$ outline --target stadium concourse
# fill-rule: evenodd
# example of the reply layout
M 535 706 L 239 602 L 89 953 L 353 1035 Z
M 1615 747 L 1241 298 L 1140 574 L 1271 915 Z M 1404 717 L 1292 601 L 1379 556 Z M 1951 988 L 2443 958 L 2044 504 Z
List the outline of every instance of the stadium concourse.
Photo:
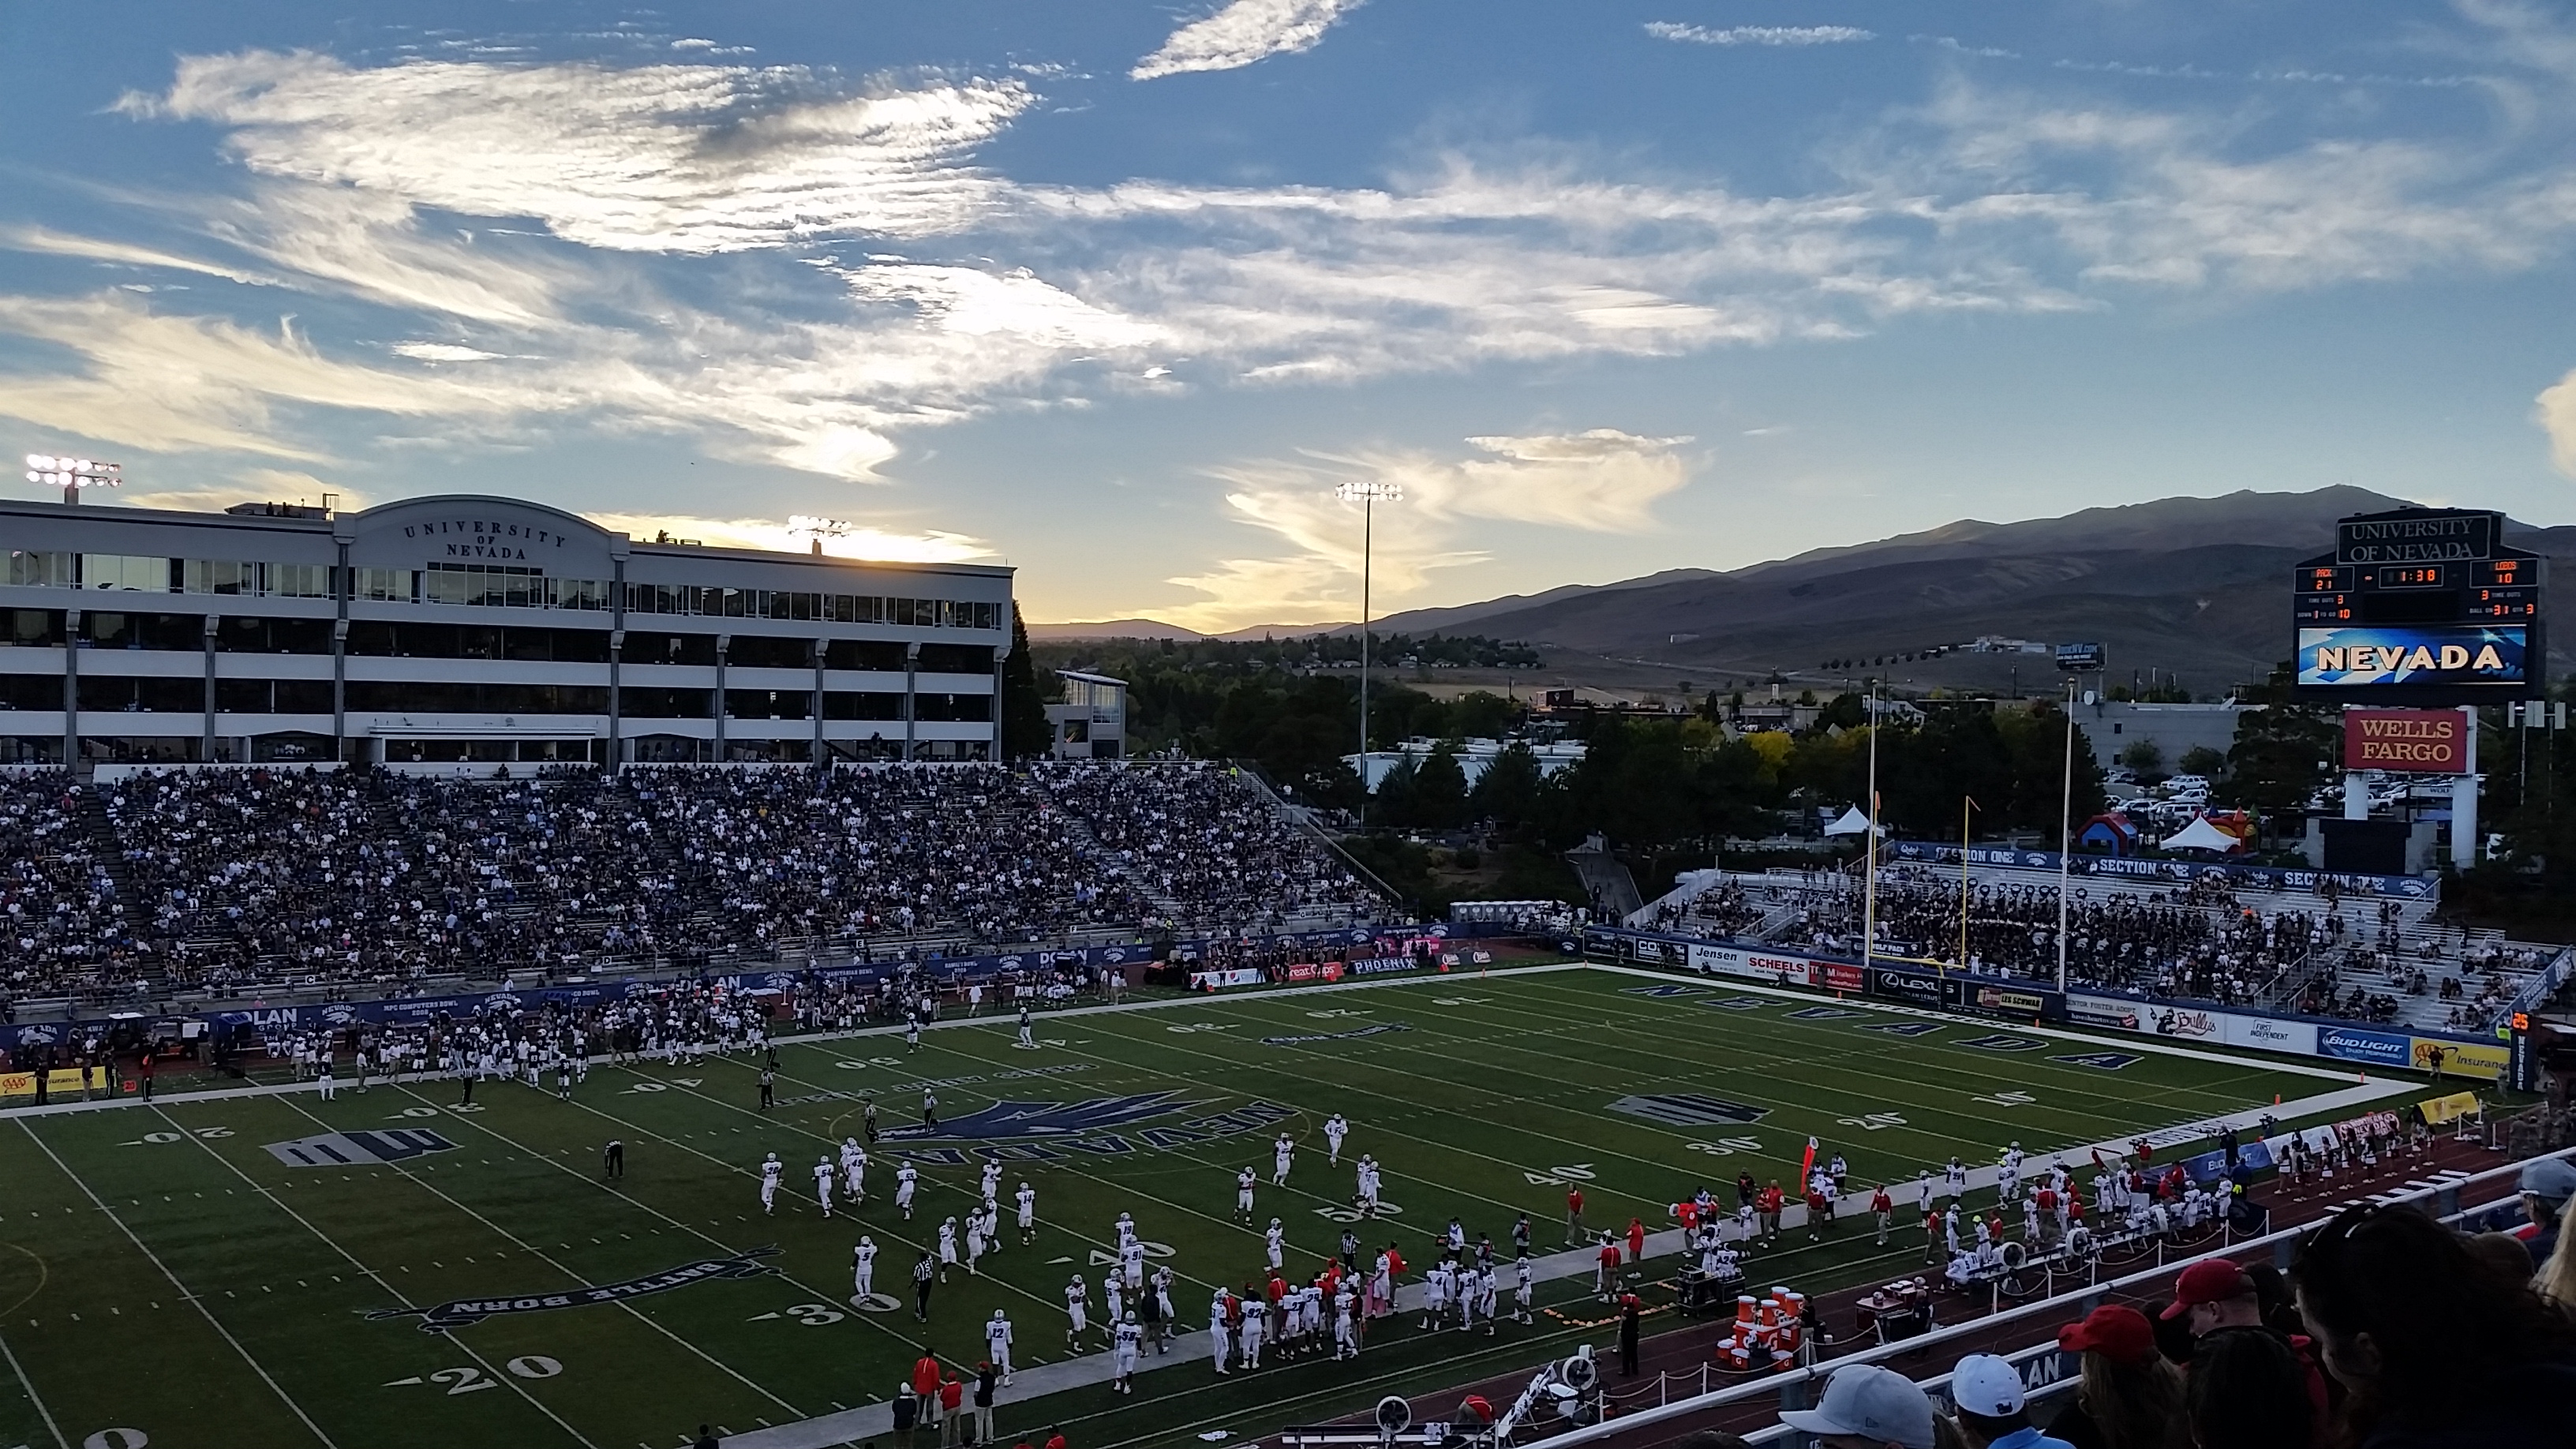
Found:
M 11 947 L 0 1000 L 76 995 L 96 1002 L 192 988 L 229 993 L 312 985 L 400 989 L 434 978 L 857 954 L 1132 937 L 1145 931 L 1295 929 L 1376 920 L 1384 905 L 1321 845 L 1223 766 L 1183 763 L 881 766 L 830 770 L 639 767 L 608 778 L 586 770 L 501 780 L 290 768 L 139 772 L 91 785 L 54 769 L 0 775 L 0 910 Z
M 2208 874 L 2180 884 L 2089 875 L 2073 884 L 2067 915 L 2068 984 L 2116 994 L 2253 1007 L 2420 1029 L 2486 1030 L 2513 995 L 2557 951 L 2434 923 L 2435 894 L 2400 901 L 2311 890 L 2245 888 Z M 1858 953 L 1868 904 L 1858 875 L 1826 870 L 1703 873 L 1638 913 L 1630 923 L 1668 933 Z M 1966 967 L 1972 971 L 2052 980 L 2057 964 L 2058 878 L 2055 872 L 1982 864 L 1970 867 L 1966 893 Z M 1879 870 L 1874 955 L 1960 965 L 1962 881 L 1957 868 L 1900 863 Z

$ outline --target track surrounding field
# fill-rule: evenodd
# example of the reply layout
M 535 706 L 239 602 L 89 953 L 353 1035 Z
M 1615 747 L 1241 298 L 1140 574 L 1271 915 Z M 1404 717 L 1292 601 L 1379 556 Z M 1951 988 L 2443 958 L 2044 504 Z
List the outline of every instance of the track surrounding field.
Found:
M 1946 1162 L 2132 1135 L 2353 1084 L 2350 1075 L 1602 970 L 1409 980 L 1041 1017 L 1039 1050 L 1017 1050 L 1009 1020 L 941 1024 L 910 1054 L 897 1033 L 783 1045 L 775 1111 L 758 1111 L 753 1061 L 595 1070 L 572 1099 L 491 1082 L 462 1113 L 455 1082 L 123 1106 L 0 1121 L 0 1448 L 195 1449 L 199 1446 L 674 1446 L 705 1422 L 739 1433 L 889 1399 L 922 1344 L 971 1369 L 995 1307 L 1016 1323 L 1019 1367 L 1066 1359 L 1062 1286 L 1078 1270 L 1098 1289 L 1115 1214 L 1133 1212 L 1153 1253 L 1176 1267 L 1181 1331 L 1200 1329 L 1213 1285 L 1241 1286 L 1263 1266 L 1260 1231 L 1234 1220 L 1234 1173 L 1259 1173 L 1256 1223 L 1286 1221 L 1292 1273 L 1313 1270 L 1352 1218 L 1350 1158 L 1366 1150 L 1383 1165 L 1389 1216 L 1355 1225 L 1370 1252 L 1393 1240 L 1418 1267 L 1452 1215 L 1503 1247 L 1523 1211 L 1541 1253 L 1562 1245 L 1566 1185 L 1582 1185 L 1591 1227 L 1668 1226 L 1667 1204 L 1742 1171 L 1790 1181 L 1809 1134 L 1848 1157 L 1857 1190 Z M 1005 1391 L 998 1421 L 1006 1434 L 1057 1421 L 1086 1449 L 1314 1421 L 1381 1393 L 1522 1365 L 1585 1329 L 1577 1285 L 1550 1284 L 1539 1325 L 1474 1336 L 1381 1327 L 1357 1364 L 1291 1363 L 1214 1381 L 1202 1360 L 1139 1376 L 1137 1393 Z M 973 1198 L 981 1150 L 1004 1158 L 1005 1244 L 978 1278 L 953 1270 L 920 1326 L 908 1300 L 912 1260 Z M 879 1144 L 864 1207 L 823 1220 L 809 1192 L 814 1161 L 858 1127 L 865 1093 L 890 1129 L 915 1123 L 924 1083 L 936 1084 L 946 1134 Z M 1834 1239 L 1757 1256 L 1757 1277 L 1822 1287 L 1874 1277 L 1919 1251 L 1910 1235 L 1885 1257 L 1850 1223 Z M 294 1166 L 271 1143 L 421 1128 L 445 1146 L 387 1164 Z M 850 1248 L 863 1230 L 880 1244 L 875 1303 L 852 1303 Z M 896 1151 L 916 1153 L 926 1182 L 912 1222 L 890 1204 Z M 760 1212 L 756 1164 L 774 1150 L 789 1164 L 776 1216 Z M 1025 1178 L 1038 1192 L 1038 1242 L 1008 1229 L 1010 1192 Z M 1288 1187 L 1271 1187 L 1271 1136 L 1284 1125 L 1301 1144 Z M 1327 1167 L 1320 1123 L 1337 1110 L 1354 1126 L 1340 1168 Z M 485 1316 L 429 1333 L 417 1311 L 462 1300 Z M 600 1149 L 624 1141 L 627 1176 L 604 1180 Z M 548 1301 L 612 1285 L 596 1302 Z

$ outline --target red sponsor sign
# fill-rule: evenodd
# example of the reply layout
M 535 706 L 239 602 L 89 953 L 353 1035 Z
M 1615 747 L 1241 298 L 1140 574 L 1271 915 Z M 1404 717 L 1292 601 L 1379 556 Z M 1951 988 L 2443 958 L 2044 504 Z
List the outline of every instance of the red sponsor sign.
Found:
M 1287 967 L 1286 979 L 1292 982 L 1312 981 L 1317 974 L 1315 966 L 1309 963 L 1292 963 Z
M 2344 763 L 2346 768 L 2442 774 L 2467 773 L 2467 715 L 2457 710 L 2433 709 L 2429 710 L 2352 710 L 2345 713 Z
M 1320 968 L 1320 978 L 1327 982 L 1336 982 L 1343 978 L 1344 972 L 1344 965 L 1339 962 L 1326 962 Z
M 1856 964 L 1820 961 L 1812 963 L 1812 970 L 1815 976 L 1814 984 L 1838 992 L 1861 992 L 1864 988 L 1864 969 Z

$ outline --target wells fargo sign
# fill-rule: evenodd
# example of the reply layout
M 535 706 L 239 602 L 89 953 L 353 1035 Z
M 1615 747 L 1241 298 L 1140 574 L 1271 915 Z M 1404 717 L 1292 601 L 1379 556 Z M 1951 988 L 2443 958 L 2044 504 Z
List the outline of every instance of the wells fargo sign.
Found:
M 2462 775 L 2468 771 L 2468 716 L 2459 710 L 2351 710 L 2345 714 L 2344 764 L 2346 768 Z

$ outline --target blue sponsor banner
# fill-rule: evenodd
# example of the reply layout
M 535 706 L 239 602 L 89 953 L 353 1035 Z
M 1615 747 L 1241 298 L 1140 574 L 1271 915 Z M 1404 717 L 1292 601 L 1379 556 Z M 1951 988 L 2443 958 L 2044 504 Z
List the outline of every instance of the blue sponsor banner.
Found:
M 2194 1182 L 2206 1185 L 2228 1175 L 2224 1151 L 2212 1150 L 2179 1160 L 2181 1167 Z M 2238 1154 L 2238 1164 L 2249 1172 L 2261 1172 L 2271 1168 L 2273 1163 L 2267 1144 L 2259 1139 L 2241 1142 Z
M 2407 1034 L 2347 1026 L 2320 1026 L 2318 1030 L 2319 1053 L 2327 1057 L 2398 1068 L 2410 1066 L 2412 1062 L 2412 1038 Z

